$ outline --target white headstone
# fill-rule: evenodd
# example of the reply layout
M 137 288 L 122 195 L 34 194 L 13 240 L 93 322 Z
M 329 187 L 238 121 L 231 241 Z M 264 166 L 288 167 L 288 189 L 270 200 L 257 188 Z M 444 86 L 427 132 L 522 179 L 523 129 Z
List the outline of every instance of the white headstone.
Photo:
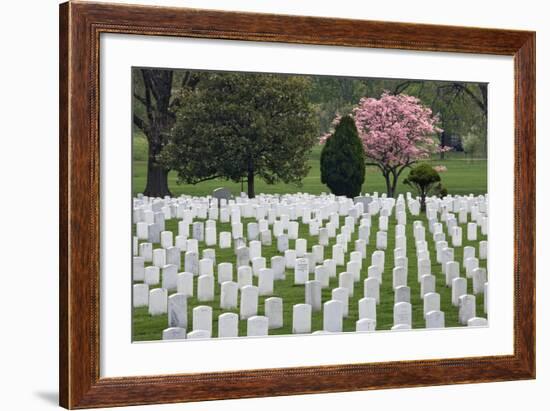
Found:
M 205 302 L 214 300 L 214 276 L 210 275 L 202 275 L 198 277 L 198 281 L 197 294 L 198 301 Z
M 212 330 L 212 316 L 213 312 L 212 307 L 208 306 L 196 306 L 192 311 L 192 315 L 193 323 L 192 321 L 193 331 L 200 330 L 207 331 L 211 336 Z
M 163 330 L 162 335 L 162 340 L 175 340 L 186 339 L 186 330 L 185 328 L 177 327 L 170 327 L 168 328 Z
M 366 297 L 368 298 L 363 298 L 358 301 L 359 311 L 359 319 L 369 318 L 376 321 L 377 315 L 376 307 L 377 303 L 375 299 Z
M 445 328 L 445 313 L 442 311 L 434 311 L 436 310 L 428 312 L 425 316 L 425 320 L 426 328 Z
M 467 325 L 468 321 L 472 318 L 476 317 L 476 296 L 466 294 L 459 297 L 459 322 L 464 325 Z
M 269 321 L 267 317 L 263 316 L 256 316 L 251 317 L 247 319 L 247 336 L 267 336 L 268 334 Z
M 342 332 L 343 326 L 343 304 L 339 301 L 331 300 L 323 303 L 323 330 L 330 332 Z
M 279 297 L 270 297 L 265 300 L 265 315 L 268 319 L 269 323 L 269 329 L 275 329 L 283 327 L 283 299 Z
M 241 288 L 240 306 L 240 319 L 247 319 L 250 317 L 257 315 L 258 305 L 258 300 L 259 292 L 258 287 L 251 285 L 247 285 Z
M 393 314 L 393 319 L 394 325 L 402 324 L 410 326 L 412 325 L 412 308 L 410 303 L 401 302 L 394 305 Z
M 293 306 L 292 334 L 296 334 L 311 333 L 311 318 L 312 312 L 310 304 L 297 304 Z
M 149 307 L 148 311 L 150 315 L 154 316 L 168 313 L 167 312 L 168 298 L 168 293 L 166 289 L 160 288 L 156 288 L 149 292 Z
M 183 294 L 176 293 L 171 295 L 168 299 L 168 323 L 169 327 L 178 327 L 186 329 L 187 327 L 187 296 Z
M 237 314 L 233 313 L 224 313 L 218 316 L 218 338 L 231 338 L 238 337 L 238 332 L 239 318 Z
M 259 270 L 258 281 L 259 296 L 273 295 L 274 281 L 273 270 L 269 268 L 263 268 Z
M 133 284 L 133 307 L 137 308 L 140 307 L 144 307 L 148 306 L 149 302 L 149 286 L 146 284 Z
M 226 281 L 221 284 L 220 303 L 220 308 L 226 310 L 236 309 L 238 304 L 238 284 L 232 281 Z

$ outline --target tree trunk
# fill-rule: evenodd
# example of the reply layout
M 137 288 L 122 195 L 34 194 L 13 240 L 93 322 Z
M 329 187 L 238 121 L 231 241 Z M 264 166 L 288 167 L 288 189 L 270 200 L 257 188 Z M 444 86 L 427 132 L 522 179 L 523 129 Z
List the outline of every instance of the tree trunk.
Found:
M 422 192 L 420 194 L 421 199 L 420 204 L 420 211 L 423 213 L 425 213 L 426 209 L 426 193 Z
M 254 177 L 254 173 L 250 171 L 248 172 L 247 183 L 247 189 L 248 193 L 247 193 L 249 198 L 254 198 L 255 196 L 255 190 Z
M 151 197 L 158 197 L 171 196 L 171 193 L 168 187 L 168 183 L 167 179 L 169 170 L 162 167 L 157 160 L 157 155 L 159 155 L 161 150 L 161 146 L 156 144 L 152 144 L 150 140 L 149 145 L 149 150 L 147 172 L 147 180 L 144 195 Z
M 445 148 L 446 138 L 446 134 L 444 130 L 441 134 L 440 139 L 440 147 L 442 150 L 444 146 Z M 445 158 L 445 153 L 444 151 L 440 151 L 440 160 L 444 160 Z
M 390 177 L 389 172 L 383 172 L 384 180 L 385 178 L 387 196 L 389 197 L 393 197 L 392 186 L 390 181 Z

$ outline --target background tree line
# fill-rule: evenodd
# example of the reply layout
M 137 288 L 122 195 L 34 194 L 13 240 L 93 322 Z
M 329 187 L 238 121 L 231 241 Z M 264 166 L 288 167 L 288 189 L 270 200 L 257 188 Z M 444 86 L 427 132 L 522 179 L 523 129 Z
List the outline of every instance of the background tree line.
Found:
M 385 92 L 415 96 L 439 116 L 442 131 L 438 137 L 441 146 L 450 146 L 469 155 L 487 156 L 487 84 L 474 83 L 412 80 L 275 75 L 244 73 L 219 73 L 199 71 L 133 68 L 133 117 L 134 131 L 141 131 L 148 140 L 147 181 L 144 194 L 151 196 L 171 195 L 167 181 L 168 171 L 175 170 L 181 182 L 194 183 L 216 178 L 246 181 L 249 195 L 254 196 L 254 178 L 259 177 L 270 183 L 280 181 L 298 183 L 307 173 L 307 156 L 317 137 L 329 131 L 335 115 L 348 115 L 362 97 L 380 98 Z

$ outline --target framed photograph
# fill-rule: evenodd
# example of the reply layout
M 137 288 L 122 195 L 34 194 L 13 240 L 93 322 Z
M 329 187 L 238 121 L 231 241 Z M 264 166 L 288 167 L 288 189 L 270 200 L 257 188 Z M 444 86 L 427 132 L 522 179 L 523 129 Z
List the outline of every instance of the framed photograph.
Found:
M 198 10 L 194 9 L 70 2 L 60 5 L 60 404 L 69 409 L 529 379 L 535 376 L 535 32 Z

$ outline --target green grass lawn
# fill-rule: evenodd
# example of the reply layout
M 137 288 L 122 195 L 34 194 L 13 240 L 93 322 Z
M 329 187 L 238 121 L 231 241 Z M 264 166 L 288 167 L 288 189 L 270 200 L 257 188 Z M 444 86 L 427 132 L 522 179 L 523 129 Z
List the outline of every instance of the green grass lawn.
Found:
M 451 194 L 485 194 L 487 189 L 487 163 L 485 159 L 467 160 L 462 153 L 448 153 L 445 160 L 433 159 L 429 161 L 434 165 L 445 165 L 448 171 L 441 173 L 443 184 Z M 393 324 L 393 308 L 394 298 L 392 286 L 393 252 L 395 244 L 395 215 L 390 218 L 385 268 L 380 293 L 380 304 L 377 308 L 377 330 L 389 330 Z M 415 219 L 422 220 L 427 230 L 428 224 L 425 216 L 413 217 L 409 214 L 407 228 L 408 284 L 411 289 L 411 302 L 413 309 L 413 328 L 423 328 L 425 324 L 423 318 L 423 304 L 420 298 L 420 285 L 417 281 L 417 266 L 412 224 Z M 301 187 L 283 184 L 269 185 L 260 180 L 256 181 L 256 193 L 286 193 L 305 192 L 317 194 L 329 191 L 320 181 L 319 161 L 321 148 L 317 145 L 312 151 L 309 161 L 311 168 Z M 291 334 L 292 320 L 292 306 L 305 301 L 305 286 L 295 286 L 293 282 L 294 272 L 287 270 L 285 279 L 274 282 L 274 296 L 283 297 L 284 313 L 284 328 L 270 331 L 270 335 Z M 145 308 L 133 309 L 133 340 L 144 341 L 161 339 L 163 329 L 167 328 L 167 315 L 151 317 Z M 435 260 L 435 245 L 428 230 L 426 234 L 432 261 L 432 272 L 437 278 L 436 290 L 441 296 L 441 310 L 445 312 L 447 327 L 458 326 L 458 309 L 451 304 L 451 289 L 446 287 L 441 267 Z M 355 331 L 355 323 L 358 318 L 358 300 L 363 297 L 363 281 L 367 275 L 367 269 L 371 262 L 378 222 L 378 215 L 372 218 L 371 240 L 367 248 L 368 257 L 363 263 L 360 282 L 355 284 L 355 296 L 350 300 L 349 317 L 344 320 L 344 331 Z M 227 187 L 236 195 L 242 190 L 240 184 L 224 180 L 215 180 L 195 185 L 177 184 L 177 175 L 169 173 L 169 187 L 173 194 L 208 195 L 217 187 Z M 144 191 L 146 180 L 146 140 L 137 136 L 134 140 L 133 188 L 134 194 Z M 385 192 L 385 184 L 377 168 L 368 166 L 362 192 Z M 216 263 L 229 262 L 234 264 L 234 279 L 236 282 L 236 260 L 232 249 L 216 249 Z M 219 307 L 220 286 L 215 286 L 215 301 L 207 304 L 213 306 L 213 335 L 217 336 L 217 316 L 223 312 Z M 275 238 L 271 247 L 263 246 L 262 253 L 269 267 L 270 258 L 278 254 Z M 309 236 L 307 225 L 300 224 L 300 238 L 308 239 L 308 251 L 318 240 Z M 322 329 L 322 312 L 314 312 L 312 319 L 312 331 Z M 323 290 L 323 303 L 331 299 L 331 290 L 338 286 L 338 278 L 333 278 L 328 289 Z M 188 320 L 191 328 L 191 309 L 200 304 L 196 298 L 189 298 L 188 303 Z M 455 247 L 455 260 L 460 262 L 463 277 L 462 259 L 463 247 Z M 166 229 L 177 233 L 177 220 L 173 219 L 166 222 Z M 477 314 L 483 317 L 483 296 L 477 296 Z M 325 258 L 330 258 L 335 239 L 331 239 L 330 245 L 325 248 Z M 218 232 L 231 230 L 230 224 L 217 224 Z M 246 321 L 240 321 L 239 335 L 246 335 Z M 265 297 L 260 297 L 258 314 L 263 315 Z M 357 229 L 351 240 L 346 261 L 358 235 Z M 409 191 L 409 187 L 400 183 L 397 190 L 402 193 Z M 469 245 L 478 246 L 465 240 L 466 228 L 464 224 L 463 229 L 464 237 L 463 246 Z M 468 291 L 472 294 L 472 282 L 468 279 Z M 242 219 L 246 231 L 246 224 L 252 219 Z M 338 273 L 345 271 L 344 267 L 338 267 Z M 200 253 L 205 248 L 204 244 L 200 244 Z M 290 248 L 294 248 L 294 241 L 290 240 Z M 480 261 L 480 266 L 485 267 L 485 261 Z M 479 235 L 478 241 L 487 237 Z M 195 297 L 197 284 L 195 277 Z
M 450 194 L 485 194 L 487 190 L 487 159 L 466 159 L 463 153 L 446 153 L 446 160 L 431 159 L 430 164 L 446 166 L 448 171 L 441 173 L 442 183 L 448 190 Z M 257 193 L 286 193 L 307 192 L 313 194 L 318 194 L 330 191 L 320 180 L 320 160 L 321 146 L 315 146 L 312 151 L 308 162 L 310 166 L 309 174 L 302 181 L 302 186 L 283 184 L 268 185 L 258 178 L 255 182 Z M 187 184 L 177 184 L 177 174 L 172 171 L 169 175 L 169 188 L 174 196 L 183 194 L 200 196 L 211 194 L 214 189 L 220 187 L 225 187 L 238 195 L 241 191 L 241 184 L 226 180 L 217 179 L 193 185 Z M 136 136 L 134 140 L 133 183 L 133 191 L 134 195 L 143 191 L 146 185 L 147 171 L 146 153 L 147 149 L 147 143 L 144 137 Z M 385 192 L 385 184 L 382 176 L 378 168 L 371 166 L 367 167 L 365 181 L 361 192 Z M 398 192 L 403 193 L 409 191 L 411 188 L 400 183 L 409 172 L 405 171 L 398 185 Z
M 392 287 L 393 252 L 395 245 L 395 230 L 396 220 L 392 215 L 388 232 L 388 245 L 382 283 L 380 291 L 380 304 L 377 308 L 377 330 L 389 330 L 393 324 L 393 313 L 394 295 Z M 407 227 L 408 285 L 411 289 L 411 302 L 413 310 L 413 328 L 425 328 L 423 316 L 423 303 L 420 297 L 420 285 L 417 281 L 417 269 L 415 245 L 413 241 L 412 222 L 416 219 L 422 220 L 427 229 L 428 224 L 424 215 L 416 218 L 409 214 Z M 270 335 L 292 334 L 292 305 L 305 302 L 305 286 L 293 284 L 294 274 L 292 270 L 286 270 L 286 280 L 275 280 L 274 285 L 274 296 L 283 297 L 283 307 L 284 327 L 269 331 Z M 133 322 L 133 341 L 145 341 L 162 339 L 162 330 L 168 327 L 168 315 L 150 316 L 146 308 L 134 309 Z M 435 245 L 428 230 L 426 234 L 432 261 L 432 274 L 436 276 L 436 290 L 441 296 L 441 309 L 446 314 L 446 326 L 451 327 L 459 326 L 458 319 L 458 309 L 451 304 L 451 289 L 446 287 L 441 265 L 435 261 Z M 363 262 L 360 282 L 355 283 L 354 297 L 350 298 L 349 317 L 344 320 L 344 331 L 355 331 L 355 323 L 358 319 L 358 300 L 363 298 L 363 282 L 367 277 L 367 271 L 372 253 L 375 249 L 373 245 L 378 225 L 378 216 L 372 218 L 371 238 L 367 250 L 368 257 Z M 214 302 L 201 303 L 196 299 L 197 291 L 197 282 L 195 277 L 195 297 L 188 299 L 188 319 L 190 328 L 192 320 L 192 308 L 201 305 L 210 305 L 213 309 L 213 336 L 217 336 L 217 317 L 224 312 L 240 312 L 236 310 L 222 310 L 219 306 L 220 287 L 216 282 Z M 234 264 L 234 281 L 236 281 L 236 259 L 232 249 L 220 249 L 216 247 L 216 263 L 229 262 Z M 316 243 L 316 238 L 310 237 L 307 224 L 300 224 L 299 236 L 308 240 L 308 252 Z M 268 268 L 271 256 L 279 255 L 275 240 L 272 246 L 262 246 L 262 256 L 266 257 Z M 331 278 L 329 289 L 324 289 L 322 295 L 323 303 L 331 299 L 331 289 L 338 287 L 338 278 Z M 314 312 L 312 318 L 312 331 L 322 330 L 322 312 Z M 455 247 L 455 260 L 460 262 L 463 278 L 466 274 L 462 268 L 463 247 Z M 166 221 L 166 229 L 177 233 L 177 219 Z M 483 295 L 476 298 L 478 316 L 483 316 Z M 241 320 L 239 324 L 239 336 L 246 336 L 246 320 Z M 349 252 L 353 251 L 353 243 L 358 237 L 358 230 L 354 233 L 345 259 L 349 261 Z M 331 239 L 330 245 L 325 248 L 325 258 L 330 258 L 335 239 Z M 260 297 L 259 302 L 258 315 L 264 315 L 264 302 L 267 297 Z M 219 223 L 218 232 L 232 230 L 229 223 Z M 477 248 L 477 242 L 465 241 L 466 228 L 464 224 L 463 229 L 464 237 L 463 246 L 471 245 Z M 472 280 L 468 279 L 468 292 L 472 293 Z M 252 219 L 242 219 L 245 228 Z M 204 243 L 199 245 L 201 255 L 205 247 Z M 345 271 L 345 267 L 338 267 L 337 273 Z M 486 267 L 486 261 L 481 260 L 480 266 Z M 290 248 L 294 248 L 294 240 L 290 240 Z M 479 235 L 478 241 L 487 237 Z M 253 284 L 258 286 L 256 276 Z

